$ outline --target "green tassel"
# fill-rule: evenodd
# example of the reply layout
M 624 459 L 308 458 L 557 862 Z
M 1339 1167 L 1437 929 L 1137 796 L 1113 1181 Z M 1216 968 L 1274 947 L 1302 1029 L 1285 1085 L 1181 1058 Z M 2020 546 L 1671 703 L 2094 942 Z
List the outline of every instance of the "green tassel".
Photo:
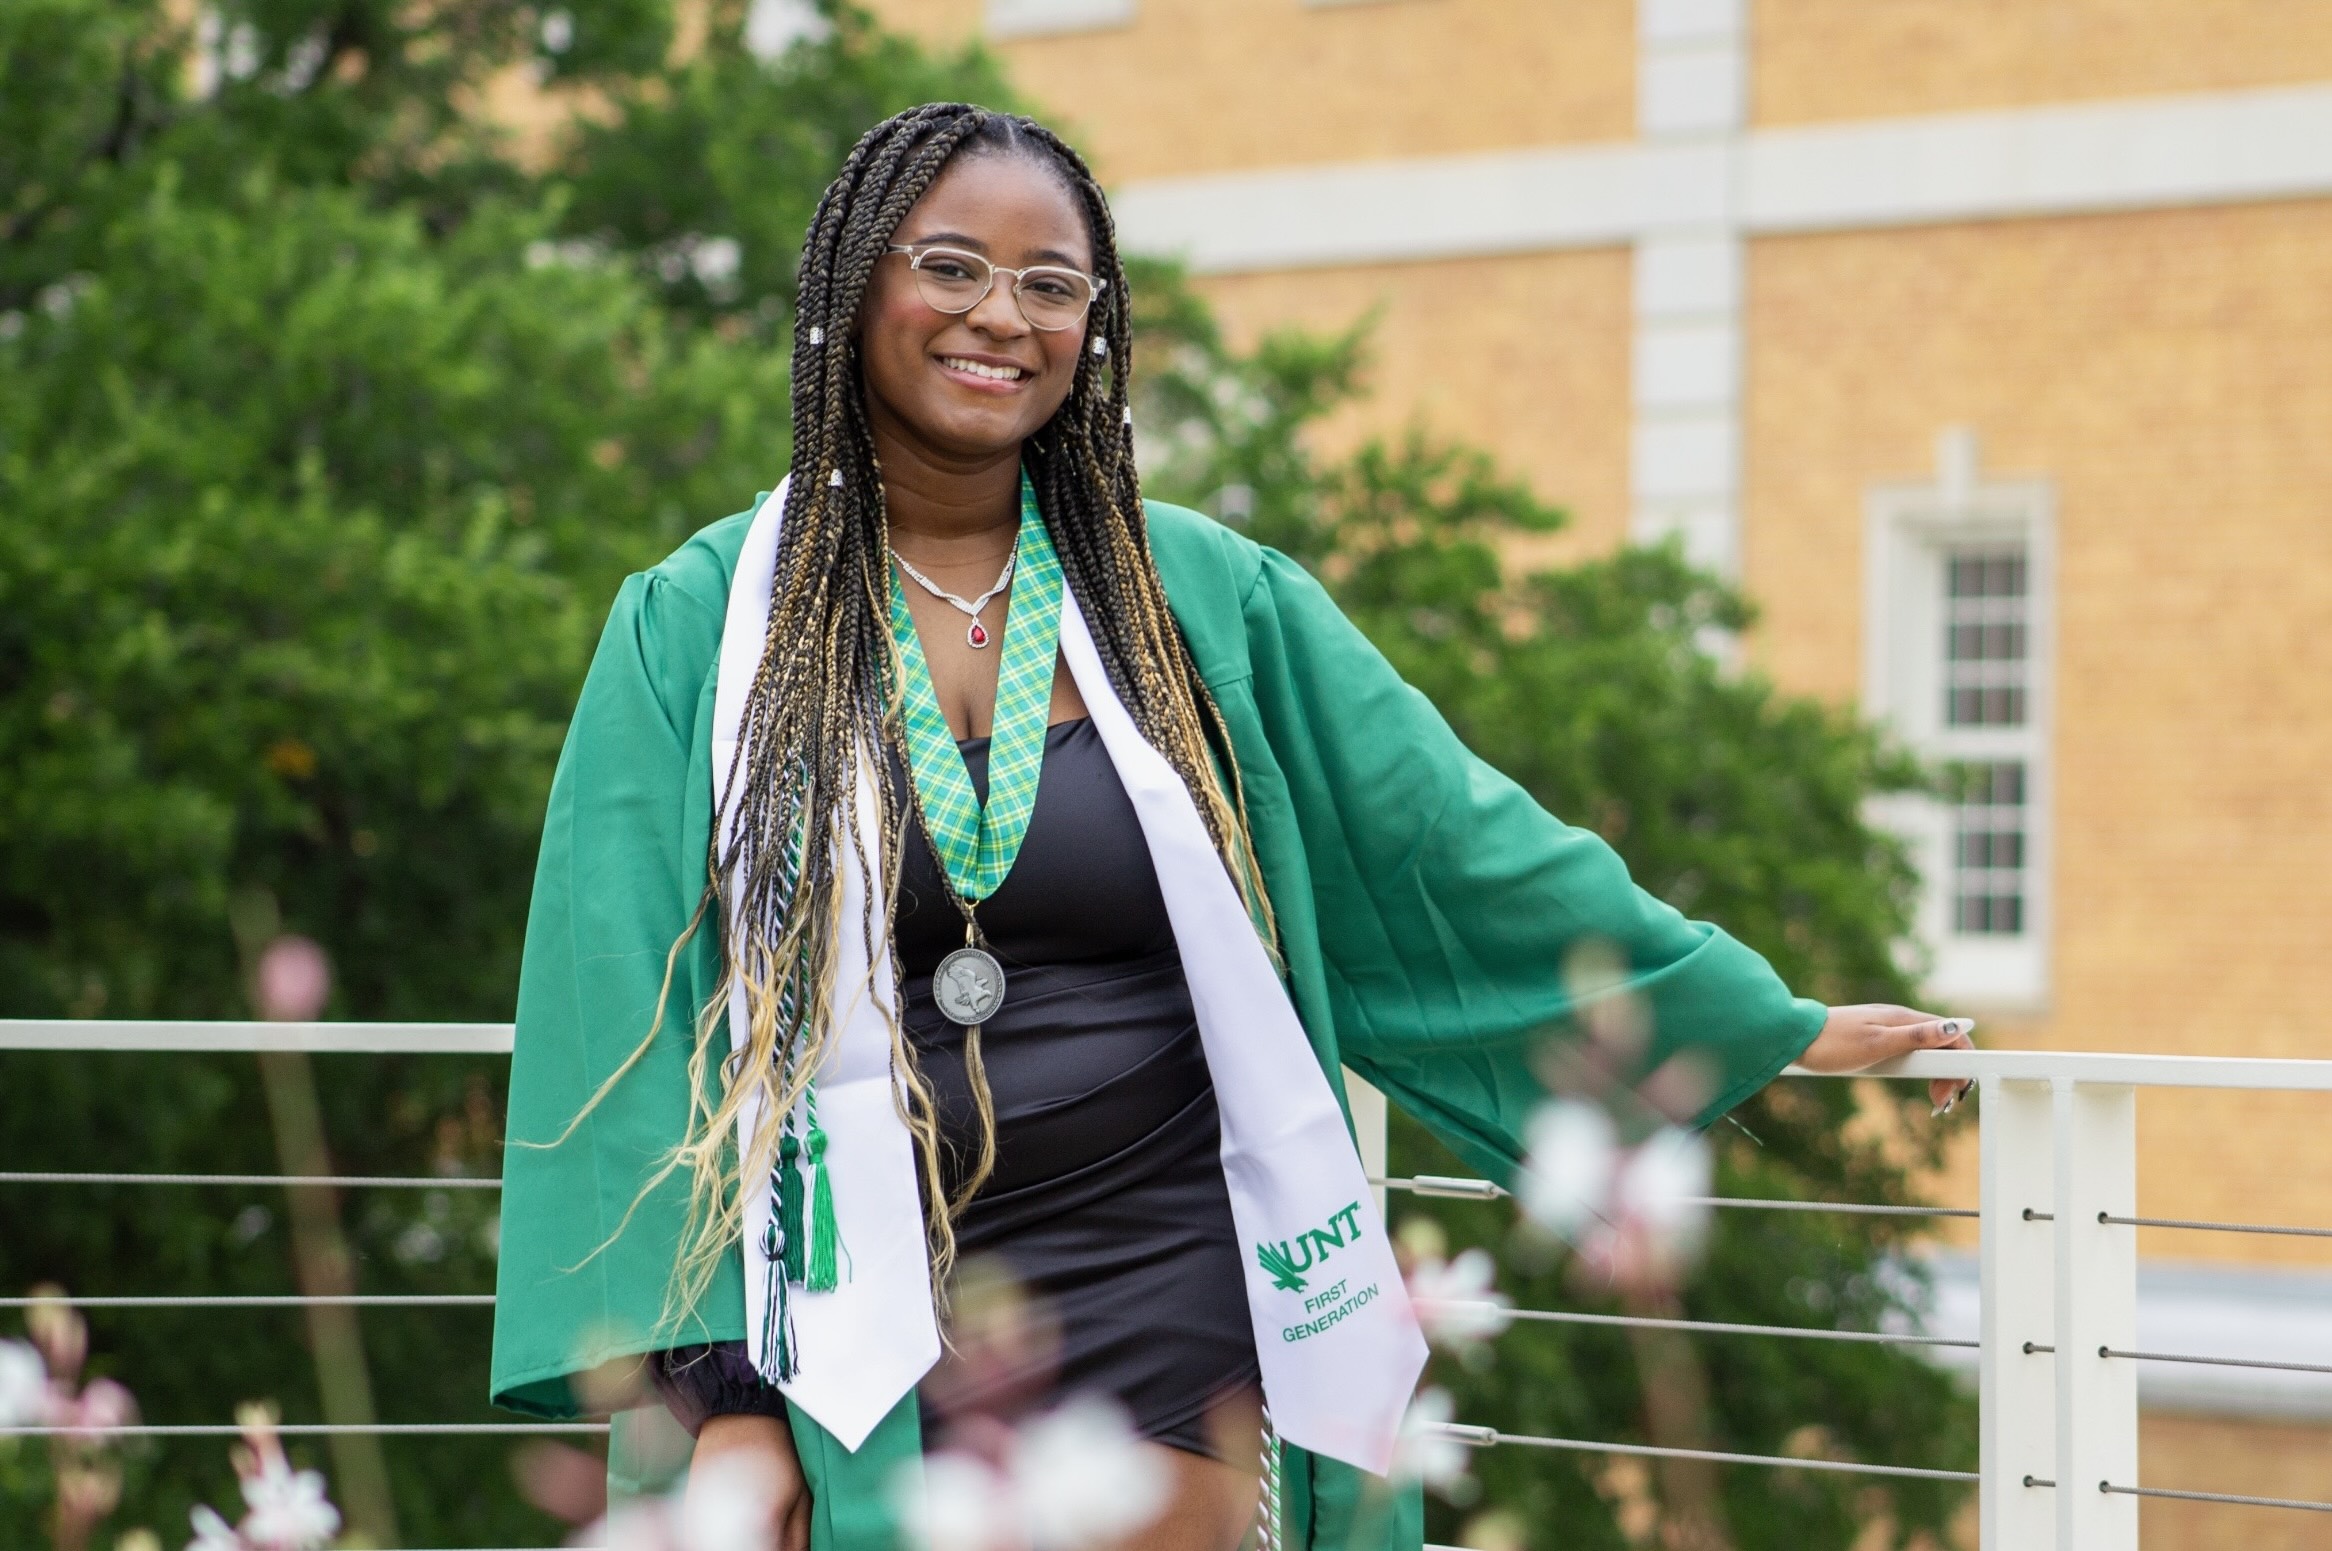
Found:
M 782 1234 L 782 1254 L 785 1279 L 799 1285 L 804 1280 L 803 1183 L 799 1141 L 790 1131 L 781 1139 L 779 1166 L 779 1215 Z
M 824 1162 L 827 1140 L 825 1133 L 814 1125 L 809 1135 L 808 1153 L 815 1172 L 806 1286 L 811 1291 L 832 1291 L 838 1280 L 838 1233 L 829 1171 Z

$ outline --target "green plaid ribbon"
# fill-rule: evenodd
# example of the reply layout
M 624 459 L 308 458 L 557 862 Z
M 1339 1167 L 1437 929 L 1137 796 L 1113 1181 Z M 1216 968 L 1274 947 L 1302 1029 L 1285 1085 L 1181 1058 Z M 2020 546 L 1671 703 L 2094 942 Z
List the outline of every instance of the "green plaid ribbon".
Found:
M 906 604 L 901 577 L 893 571 L 890 594 L 891 622 L 903 681 L 898 687 L 912 778 L 924 825 L 960 901 L 968 908 L 994 893 L 1008 874 L 1025 835 L 1033 807 L 1044 754 L 1057 650 L 1063 583 L 1060 567 L 1026 473 L 1021 480 L 1021 523 L 992 724 L 987 803 L 983 810 L 957 743 L 939 707 L 920 638 Z

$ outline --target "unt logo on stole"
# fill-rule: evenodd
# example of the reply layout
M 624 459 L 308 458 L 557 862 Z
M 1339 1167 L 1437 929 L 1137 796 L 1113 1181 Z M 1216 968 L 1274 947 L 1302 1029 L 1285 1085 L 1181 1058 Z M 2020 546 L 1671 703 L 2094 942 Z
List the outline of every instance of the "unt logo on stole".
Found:
M 1289 1240 L 1256 1244 L 1257 1264 L 1271 1276 L 1276 1289 L 1301 1293 L 1308 1285 L 1303 1273 L 1324 1262 L 1332 1252 L 1362 1237 L 1357 1219 L 1360 1203 L 1355 1201 L 1331 1214 L 1324 1226 L 1299 1233 Z

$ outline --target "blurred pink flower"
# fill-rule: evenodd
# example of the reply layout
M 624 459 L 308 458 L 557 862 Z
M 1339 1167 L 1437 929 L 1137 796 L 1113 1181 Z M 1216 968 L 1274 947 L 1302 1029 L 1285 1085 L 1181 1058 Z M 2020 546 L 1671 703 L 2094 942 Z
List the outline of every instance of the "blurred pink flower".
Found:
M 1619 1152 L 1615 1123 L 1600 1106 L 1582 1099 L 1557 1099 L 1539 1107 L 1527 1127 L 1528 1152 L 1516 1187 L 1522 1209 L 1535 1221 L 1561 1238 L 1574 1239 L 1590 1220 L 1599 1216 L 1611 1189 Z
M 190 1514 L 196 1538 L 188 1544 L 184 1551 L 248 1551 L 235 1529 L 210 1507 L 197 1505 Z
M 323 1475 L 313 1470 L 294 1470 L 285 1454 L 276 1430 L 276 1413 L 268 1404 L 249 1403 L 236 1408 L 244 1440 L 232 1453 L 247 1511 L 240 1525 L 230 1527 L 220 1514 L 204 1506 L 195 1507 L 191 1516 L 196 1538 L 186 1551 L 320 1551 L 339 1530 L 342 1517 L 328 1498 Z
M 1505 1295 L 1494 1290 L 1495 1262 L 1486 1250 L 1470 1247 L 1448 1262 L 1436 1257 L 1419 1258 L 1408 1274 L 1408 1286 L 1421 1325 L 1429 1342 L 1465 1354 L 1504 1331 L 1512 1323 L 1511 1302 Z
M 1111 1545 L 1152 1523 L 1166 1505 L 1171 1481 L 1153 1452 L 1143 1447 L 1124 1409 L 1103 1397 L 1075 1396 L 1056 1409 L 1032 1420 L 1020 1430 L 1012 1461 L 1012 1474 L 1030 1544 L 1038 1551 L 1066 1551 Z
M 979 1437 L 996 1458 L 962 1447 L 939 1450 L 901 1473 L 895 1485 L 895 1505 L 913 1543 L 932 1551 L 1092 1551 L 1117 1544 L 1153 1522 L 1165 1507 L 1171 1483 L 1161 1462 L 1141 1442 L 1123 1408 L 1100 1396 L 1077 1396 L 1013 1429 L 1000 1428 Z
M 331 990 L 331 969 L 323 948 L 307 937 L 286 934 L 272 939 L 260 953 L 253 975 L 253 999 L 262 1017 L 271 1021 L 303 1022 L 314 1019 L 324 1006 Z
M 911 1543 L 931 1551 L 1009 1551 L 1017 1519 L 1009 1479 L 982 1458 L 960 1450 L 940 1450 L 925 1457 L 918 1468 L 904 1466 L 894 1484 L 894 1507 Z
M 87 1324 L 72 1306 L 63 1289 L 53 1284 L 43 1284 L 31 1290 L 32 1302 L 25 1315 L 26 1330 L 45 1361 L 50 1376 L 60 1384 L 69 1384 L 78 1374 L 88 1352 Z
M 1476 1485 L 1469 1476 L 1470 1448 L 1447 1429 L 1454 1415 L 1454 1402 L 1447 1392 L 1435 1386 L 1418 1392 L 1405 1413 L 1395 1450 L 1391 1473 L 1395 1479 L 1415 1480 L 1452 1502 L 1470 1501 Z
M 1641 1292 L 1670 1290 L 1683 1280 L 1704 1249 L 1709 1219 L 1706 1197 L 1712 1185 L 1713 1157 L 1704 1136 L 1666 1126 L 1629 1154 L 1619 1171 L 1604 1221 L 1581 1245 L 1581 1261 L 1610 1285 Z

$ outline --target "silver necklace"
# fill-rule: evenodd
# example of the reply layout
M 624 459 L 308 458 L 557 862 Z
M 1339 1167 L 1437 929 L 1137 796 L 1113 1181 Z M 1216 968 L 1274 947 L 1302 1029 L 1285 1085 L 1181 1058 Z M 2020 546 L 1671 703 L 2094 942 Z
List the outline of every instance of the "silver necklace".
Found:
M 1015 572 L 1019 545 L 1017 537 L 997 581 L 976 599 L 968 600 L 942 588 L 895 551 L 892 557 L 906 575 L 935 597 L 949 604 L 967 616 L 970 622 L 966 634 L 967 644 L 974 649 L 985 649 L 993 638 L 979 617 L 987 604 L 1008 586 Z

